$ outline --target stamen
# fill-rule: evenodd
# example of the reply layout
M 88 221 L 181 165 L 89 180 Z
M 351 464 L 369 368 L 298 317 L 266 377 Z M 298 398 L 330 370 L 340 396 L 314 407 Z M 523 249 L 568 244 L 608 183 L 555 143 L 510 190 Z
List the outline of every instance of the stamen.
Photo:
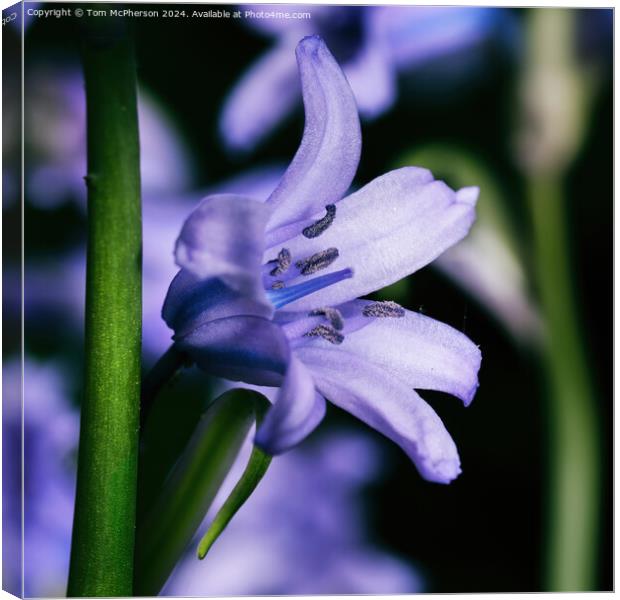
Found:
M 350 269 L 343 269 L 343 270 L 331 273 L 308 280 L 296 285 L 273 290 L 266 290 L 266 295 L 275 308 L 278 309 L 299 299 L 338 282 L 352 277 L 354 272 Z
M 309 316 L 325 316 L 330 322 L 332 327 L 337 330 L 342 330 L 344 326 L 344 320 L 339 310 L 335 308 L 329 307 L 325 307 L 312 310 L 309 314 Z
M 404 308 L 392 301 L 382 301 L 370 304 L 364 307 L 362 314 L 367 317 L 375 317 L 384 318 L 388 317 L 397 318 L 401 318 L 405 316 L 406 312 Z
M 299 269 L 302 275 L 310 275 L 331 265 L 338 257 L 339 253 L 337 248 L 328 248 L 309 257 L 298 261 L 295 264 Z
M 302 234 L 307 238 L 316 238 L 328 229 L 333 222 L 336 214 L 336 204 L 330 204 L 326 206 L 327 214 L 322 218 L 311 225 L 302 230 Z
M 344 341 L 344 336 L 336 331 L 333 327 L 325 325 L 319 325 L 303 335 L 306 337 L 321 337 L 326 340 L 333 344 L 340 344 Z
M 276 281 L 271 284 L 271 288 L 275 290 L 280 289 L 285 287 L 285 285 L 283 281 L 279 280 Z
M 273 263 L 277 263 L 276 267 L 270 271 L 270 276 L 277 276 L 282 274 L 287 271 L 291 264 L 292 259 L 290 251 L 286 248 L 282 248 L 278 254 L 277 259 L 268 262 Z

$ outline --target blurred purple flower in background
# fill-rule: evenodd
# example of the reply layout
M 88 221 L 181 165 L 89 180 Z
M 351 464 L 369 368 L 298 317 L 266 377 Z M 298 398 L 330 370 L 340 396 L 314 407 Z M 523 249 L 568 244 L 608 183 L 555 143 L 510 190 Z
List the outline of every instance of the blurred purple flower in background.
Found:
M 494 36 L 504 45 L 510 45 L 512 40 L 505 25 L 509 18 L 505 10 L 473 7 L 371 7 L 296 5 L 296 13 L 310 13 L 311 19 L 246 19 L 255 29 L 275 38 L 275 46 L 250 67 L 230 93 L 223 108 L 219 130 L 229 148 L 236 151 L 250 151 L 284 119 L 298 103 L 300 90 L 292 51 L 301 37 L 317 34 L 324 38 L 342 67 L 353 91 L 361 116 L 370 119 L 378 116 L 390 108 L 397 99 L 398 76 L 428 65 L 434 69 L 433 80 L 453 76 L 458 69 L 470 71 L 475 64 L 474 51 Z M 252 5 L 245 8 L 256 13 L 283 10 L 280 5 Z M 463 61 L 463 53 L 468 54 L 470 61 Z M 499 37 L 500 24 L 504 29 Z
M 70 403 L 66 382 L 68 378 L 59 363 L 52 362 L 40 363 L 27 356 L 24 365 L 24 576 L 24 591 L 26 596 L 64 596 L 66 591 L 75 486 L 75 453 L 77 449 L 79 426 L 78 412 Z M 20 396 L 21 374 L 20 362 L 15 360 L 6 364 L 3 370 L 7 393 L 16 398 Z M 5 432 L 21 429 L 21 404 L 7 405 L 14 408 L 3 414 Z M 15 549 L 20 547 L 20 522 L 8 520 L 4 523 L 12 528 L 6 535 Z M 7 456 L 2 467 L 16 471 L 15 457 Z M 7 572 L 8 578 L 16 575 Z M 13 477 L 19 479 L 19 471 Z
M 196 560 L 193 548 L 175 569 L 162 594 L 188 596 L 315 594 L 382 594 L 423 592 L 421 579 L 410 564 L 376 547 L 370 542 L 361 497 L 364 487 L 377 480 L 381 472 L 382 454 L 376 444 L 365 434 L 339 431 L 307 444 L 273 461 L 262 483 L 228 526 L 225 533 L 209 553 L 205 564 Z M 205 519 L 205 524 L 211 521 L 221 502 L 226 498 L 241 473 L 232 471 L 220 492 L 213 508 Z M 251 448 L 249 443 L 237 462 L 238 471 L 246 464 Z
M 30 67 L 27 74 L 24 112 L 25 136 L 28 169 L 25 179 L 27 200 L 41 208 L 52 208 L 70 198 L 85 206 L 86 194 L 84 179 L 86 172 L 86 110 L 83 78 L 80 69 L 68 64 L 62 69 L 42 62 Z M 191 158 L 175 130 L 174 123 L 152 95 L 141 86 L 138 93 L 138 108 L 141 142 L 140 164 L 142 193 L 147 197 L 151 195 L 181 193 L 191 188 Z
M 21 526 L 23 518 L 22 503 L 22 483 L 21 456 L 23 439 L 22 428 L 21 365 L 17 359 L 11 361 L 4 359 L 2 366 L 2 521 L 2 582 L 4 590 L 16 596 L 22 595 L 22 543 Z
M 176 246 L 176 260 L 182 268 L 171 284 L 163 310 L 164 319 L 175 332 L 175 344 L 208 372 L 232 380 L 280 388 L 277 399 L 256 434 L 256 443 L 272 454 L 282 452 L 304 439 L 322 420 L 326 397 L 392 439 L 405 450 L 425 478 L 447 484 L 461 472 L 457 449 L 436 413 L 412 388 L 450 392 L 468 405 L 476 391 L 481 352 L 466 336 L 448 326 L 388 302 L 378 303 L 354 299 L 390 284 L 424 266 L 466 235 L 473 221 L 477 188 L 453 191 L 425 170 L 409 167 L 387 173 L 341 201 L 354 176 L 360 156 L 361 136 L 355 101 L 345 77 L 322 40 L 315 35 L 299 42 L 297 53 L 307 120 L 300 148 L 273 194 L 264 203 L 240 196 L 220 195 L 207 197 L 185 222 Z

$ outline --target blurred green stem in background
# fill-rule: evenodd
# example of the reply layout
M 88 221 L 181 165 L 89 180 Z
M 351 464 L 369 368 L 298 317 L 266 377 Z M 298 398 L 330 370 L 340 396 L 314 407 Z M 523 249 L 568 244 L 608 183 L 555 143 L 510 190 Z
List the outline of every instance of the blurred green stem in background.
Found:
M 593 77 L 578 60 L 574 10 L 558 9 L 535 9 L 529 11 L 527 53 L 519 90 L 520 107 L 516 142 L 517 158 L 526 177 L 527 195 L 534 232 L 533 262 L 547 335 L 543 347 L 548 380 L 549 489 L 547 510 L 546 589 L 554 591 L 583 591 L 596 589 L 601 499 L 601 458 L 599 417 L 586 360 L 586 343 L 579 329 L 567 225 L 567 200 L 564 178 L 585 137 L 595 86 Z
M 83 60 L 86 85 L 88 169 L 88 232 L 85 325 L 85 392 L 82 407 L 77 486 L 68 592 L 69 596 L 132 596 L 139 417 L 141 330 L 141 221 L 139 151 L 135 66 L 131 42 L 122 22 L 99 18 L 90 23 L 84 39 Z
M 600 449 L 598 416 L 587 370 L 584 341 L 579 335 L 569 262 L 570 252 L 566 231 L 565 198 L 560 180 L 550 176 L 533 178 L 529 182 L 529 197 L 534 229 L 534 245 L 538 284 L 548 332 L 545 354 L 548 373 L 549 397 L 548 414 L 549 426 L 550 458 L 546 587 L 549 591 L 595 591 L 598 543 L 600 499 Z

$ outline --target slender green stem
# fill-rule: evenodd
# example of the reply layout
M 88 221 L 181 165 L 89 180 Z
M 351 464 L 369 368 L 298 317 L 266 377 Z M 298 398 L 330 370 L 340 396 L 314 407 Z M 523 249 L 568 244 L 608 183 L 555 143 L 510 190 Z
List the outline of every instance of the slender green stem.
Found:
M 555 591 L 583 591 L 596 589 L 596 576 L 600 499 L 600 452 L 598 416 L 593 391 L 589 380 L 583 339 L 580 335 L 570 270 L 570 251 L 566 231 L 565 198 L 559 176 L 546 174 L 531 177 L 529 181 L 529 199 L 534 228 L 535 256 L 539 290 L 548 329 L 546 357 L 549 374 L 550 495 L 548 509 L 549 536 L 547 542 L 547 589 Z
M 82 409 L 77 488 L 68 592 L 70 596 L 132 596 L 140 388 L 141 295 L 141 221 L 136 79 L 132 47 L 127 34 L 117 25 L 98 19 L 97 30 L 90 31 L 84 44 L 83 61 L 86 84 L 88 161 L 88 238 L 86 295 L 85 392 Z

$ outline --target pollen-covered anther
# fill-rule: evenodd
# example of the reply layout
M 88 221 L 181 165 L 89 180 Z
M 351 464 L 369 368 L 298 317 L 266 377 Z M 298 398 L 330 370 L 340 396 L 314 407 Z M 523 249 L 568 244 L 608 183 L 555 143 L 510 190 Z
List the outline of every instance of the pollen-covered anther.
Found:
M 362 314 L 367 317 L 375 317 L 384 318 L 388 317 L 395 318 L 400 318 L 404 317 L 406 313 L 405 309 L 395 302 L 391 301 L 382 301 L 380 302 L 375 302 L 364 307 Z
M 329 320 L 332 327 L 337 330 L 342 330 L 344 326 L 344 320 L 339 310 L 335 308 L 329 307 L 322 307 L 324 308 L 313 309 L 309 314 L 309 316 L 324 316 Z
M 330 204 L 326 206 L 326 215 L 311 225 L 302 230 L 302 234 L 307 238 L 316 238 L 329 228 L 333 222 L 336 214 L 336 204 Z
M 277 276 L 282 274 L 287 271 L 291 264 L 292 260 L 291 253 L 287 248 L 282 248 L 278 254 L 278 258 L 269 263 L 277 263 L 275 267 L 270 271 L 270 276 Z
M 342 343 L 344 339 L 344 335 L 343 335 L 330 326 L 324 325 L 318 325 L 311 330 L 304 334 L 305 337 L 321 337 L 326 340 L 333 344 L 338 345 Z
M 328 248 L 309 257 L 298 261 L 295 264 L 302 275 L 310 275 L 328 267 L 338 258 L 339 252 L 337 248 Z
M 270 288 L 275 290 L 284 288 L 285 286 L 284 282 L 280 280 L 276 280 L 278 281 L 273 282 Z

